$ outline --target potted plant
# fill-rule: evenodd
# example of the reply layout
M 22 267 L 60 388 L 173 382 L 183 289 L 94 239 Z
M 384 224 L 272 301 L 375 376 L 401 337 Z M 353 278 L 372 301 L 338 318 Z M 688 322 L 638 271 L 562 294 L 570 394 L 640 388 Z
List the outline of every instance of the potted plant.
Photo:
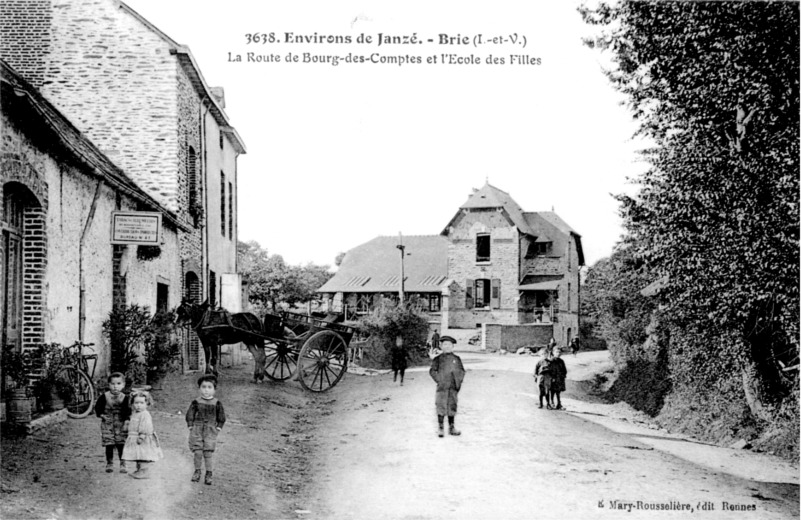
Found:
M 26 358 L 21 354 L 12 350 L 4 350 L 2 353 L 2 367 L 2 381 L 4 386 L 3 390 L 10 390 L 10 396 L 8 400 L 8 413 L 9 419 L 13 422 L 22 423 L 31 422 L 31 416 L 32 400 L 28 394 L 28 385 L 30 368 Z
M 160 388 L 162 381 L 167 374 L 178 369 L 180 365 L 180 348 L 176 333 L 174 311 L 158 312 L 150 322 L 152 333 L 145 345 L 144 363 L 146 372 L 147 382 L 154 389 Z

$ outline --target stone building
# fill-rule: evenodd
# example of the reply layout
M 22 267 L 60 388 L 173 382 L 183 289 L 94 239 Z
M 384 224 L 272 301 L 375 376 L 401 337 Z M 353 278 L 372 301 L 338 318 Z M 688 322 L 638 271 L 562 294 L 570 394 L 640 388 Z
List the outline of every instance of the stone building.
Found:
M 121 288 L 127 290 L 127 302 L 156 309 L 177 305 L 181 300 L 182 277 L 179 258 L 179 234 L 188 228 L 179 217 L 138 186 L 28 83 L 0 59 L 1 140 L 0 145 L 0 187 L 2 191 L 2 240 L 0 244 L 1 268 L 2 341 L 5 347 L 23 351 L 43 342 L 55 342 L 68 345 L 79 339 L 94 344 L 98 355 L 98 373 L 102 375 L 108 362 L 110 352 L 103 348 L 102 326 Z M 136 246 L 116 246 L 111 244 L 111 224 L 113 211 L 145 211 L 161 213 L 162 243 L 158 256 L 145 261 L 138 258 Z
M 565 345 L 578 334 L 580 297 L 579 270 L 584 263 L 581 237 L 554 212 L 524 212 L 509 194 L 487 183 L 469 196 L 439 236 L 414 237 L 418 243 L 408 245 L 407 265 L 417 254 L 423 262 L 415 264 L 415 275 L 409 277 L 410 284 L 425 279 L 437 281 L 424 293 L 430 301 L 438 291 L 437 311 L 429 313 L 433 325 L 445 330 L 481 328 L 487 348 L 509 348 L 529 344 L 545 344 L 553 336 L 559 344 Z M 334 310 L 355 306 L 362 311 L 368 310 L 379 294 L 390 295 L 398 292 L 397 274 L 400 267 L 396 237 L 381 237 L 347 252 L 338 273 L 318 291 L 331 300 Z M 390 274 L 396 276 L 393 284 L 388 284 Z M 413 291 L 420 291 L 422 287 L 415 285 Z
M 195 302 L 206 298 L 233 311 L 240 311 L 241 293 L 236 263 L 237 223 L 237 157 L 245 152 L 244 143 L 226 116 L 223 89 L 208 86 L 189 48 L 176 42 L 119 0 L 4 0 L 0 5 L 0 55 L 48 99 L 113 162 L 128 174 L 135 183 L 176 216 L 182 227 L 179 233 L 181 283 L 175 289 Z M 197 339 L 193 336 L 187 347 L 187 368 L 196 368 L 200 362 Z M 119 301 L 131 298 L 130 292 Z
M 580 289 L 579 270 L 584 263 L 581 237 L 553 212 L 524 212 L 509 194 L 487 183 L 481 189 L 474 191 L 442 232 L 449 240 L 448 257 L 449 297 L 443 320 L 450 328 L 467 328 L 491 325 L 530 325 L 539 342 L 552 335 L 563 346 L 578 334 Z

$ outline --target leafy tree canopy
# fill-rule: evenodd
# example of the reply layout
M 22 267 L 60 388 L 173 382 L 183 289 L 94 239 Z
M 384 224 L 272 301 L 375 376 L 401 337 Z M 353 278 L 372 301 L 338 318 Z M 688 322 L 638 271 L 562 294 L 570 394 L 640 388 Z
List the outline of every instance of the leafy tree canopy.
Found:
M 668 276 L 663 300 L 675 322 L 702 325 L 712 334 L 736 332 L 746 339 L 727 353 L 746 362 L 761 350 L 774 350 L 777 344 L 797 343 L 798 318 L 799 218 L 799 4 L 794 2 L 622 2 L 614 6 L 603 4 L 596 9 L 581 9 L 586 21 L 600 27 L 600 36 L 586 43 L 611 52 L 616 67 L 606 73 L 616 89 L 626 95 L 627 103 L 640 123 L 640 131 L 656 144 L 645 153 L 653 167 L 639 179 L 640 191 L 635 197 L 620 196 L 623 217 L 638 258 L 649 264 L 656 277 Z
M 270 306 L 274 311 L 280 302 L 291 306 L 298 303 L 303 303 L 316 299 L 315 291 L 333 276 L 329 266 L 310 263 L 303 265 L 288 265 L 281 255 L 270 255 L 256 240 L 248 242 L 239 242 L 237 248 L 240 270 L 249 282 L 249 298 L 251 302 L 263 307 Z

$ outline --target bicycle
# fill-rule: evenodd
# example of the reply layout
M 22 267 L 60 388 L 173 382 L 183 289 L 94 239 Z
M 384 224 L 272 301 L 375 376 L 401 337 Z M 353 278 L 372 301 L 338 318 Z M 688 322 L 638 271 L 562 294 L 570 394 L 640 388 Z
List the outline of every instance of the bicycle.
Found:
M 63 388 L 68 389 L 65 396 L 65 408 L 69 417 L 77 419 L 86 417 L 93 411 L 96 395 L 93 379 L 97 361 L 97 354 L 83 354 L 84 347 L 94 351 L 92 343 L 84 343 L 77 341 L 72 345 L 64 348 L 62 352 L 62 365 L 58 370 L 55 377 L 56 381 L 61 382 Z M 89 371 L 88 360 L 93 360 L 91 374 Z

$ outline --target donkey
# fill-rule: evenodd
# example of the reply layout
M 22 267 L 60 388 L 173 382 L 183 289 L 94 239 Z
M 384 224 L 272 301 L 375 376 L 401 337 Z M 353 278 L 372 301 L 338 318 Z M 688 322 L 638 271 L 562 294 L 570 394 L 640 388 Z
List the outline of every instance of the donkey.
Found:
M 197 334 L 203 347 L 206 360 L 205 372 L 218 375 L 217 365 L 219 357 L 221 345 L 226 344 L 244 343 L 254 358 L 255 362 L 253 383 L 258 383 L 264 379 L 266 357 L 262 335 L 262 326 L 258 317 L 251 313 L 230 313 L 224 309 L 214 310 L 207 300 L 200 304 L 184 300 L 176 310 L 176 321 L 184 325 L 188 324 Z

